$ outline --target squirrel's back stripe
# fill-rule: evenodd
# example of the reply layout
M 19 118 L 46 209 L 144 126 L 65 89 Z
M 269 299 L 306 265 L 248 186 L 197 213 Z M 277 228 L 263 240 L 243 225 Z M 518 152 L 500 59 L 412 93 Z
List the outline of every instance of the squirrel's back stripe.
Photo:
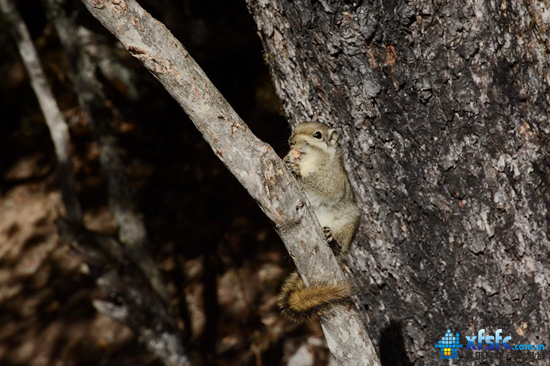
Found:
M 351 287 L 349 283 L 331 284 L 325 282 L 306 287 L 304 283 L 296 271 L 289 276 L 283 285 L 279 297 L 279 306 L 283 314 L 295 322 L 306 322 L 315 319 L 329 311 L 336 304 L 348 302 L 352 291 Z

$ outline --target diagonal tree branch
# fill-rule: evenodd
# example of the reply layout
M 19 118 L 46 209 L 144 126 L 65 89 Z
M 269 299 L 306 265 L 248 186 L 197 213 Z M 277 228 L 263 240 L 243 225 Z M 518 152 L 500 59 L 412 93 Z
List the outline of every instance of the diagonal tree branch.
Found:
M 99 157 L 103 173 L 108 183 L 109 203 L 119 230 L 119 239 L 126 246 L 128 254 L 147 276 L 156 292 L 161 296 L 168 306 L 169 302 L 167 292 L 157 265 L 152 256 L 146 251 L 147 235 L 146 228 L 133 199 L 128 178 L 122 168 L 123 164 L 118 151 L 118 143 L 112 123 L 113 117 L 111 111 L 107 106 L 105 94 L 101 82 L 97 79 L 96 64 L 90 55 L 86 52 L 78 33 L 78 28 L 65 12 L 58 0 L 43 0 L 45 6 L 63 47 L 67 53 L 71 69 L 71 78 L 74 84 L 79 102 L 93 128 L 95 139 L 98 143 L 100 155 Z
M 249 129 L 215 87 L 181 44 L 164 25 L 153 18 L 133 0 L 82 0 L 85 6 L 109 31 L 113 33 L 132 55 L 139 59 L 184 109 L 216 154 L 239 180 L 257 202 L 267 216 L 271 219 L 304 280 L 307 284 L 318 281 L 343 281 L 344 276 L 332 253 L 324 241 L 320 226 L 296 180 L 286 169 L 282 161 L 269 145 L 259 140 Z M 379 365 L 374 348 L 356 308 L 338 310 L 322 319 L 322 325 L 331 351 L 340 365 Z
M 93 300 L 94 307 L 100 312 L 130 327 L 151 353 L 158 357 L 165 366 L 191 366 L 192 362 L 187 350 L 184 346 L 182 334 L 179 330 L 171 309 L 159 295 L 143 272 L 129 255 L 127 249 L 112 237 L 87 230 L 80 225 L 69 222 L 58 218 L 57 224 L 62 241 L 71 243 L 71 247 L 84 259 L 89 266 L 98 286 L 106 296 L 102 299 Z
M 136 257 L 135 252 L 125 248 L 113 238 L 86 230 L 82 225 L 82 217 L 80 207 L 75 194 L 73 173 L 70 161 L 70 139 L 67 125 L 62 116 L 47 80 L 42 70 L 38 56 L 26 26 L 12 0 L 0 0 L 0 11 L 10 26 L 47 123 L 61 167 L 60 176 L 62 198 L 67 210 L 68 221 L 60 219 L 57 224 L 62 240 L 70 243 L 72 248 L 79 253 L 93 270 L 99 288 L 109 295 L 108 299 L 93 301 L 97 310 L 127 325 L 135 331 L 141 342 L 167 366 L 190 366 L 192 361 L 184 347 L 183 340 L 167 298 L 158 289 L 160 282 L 155 283 L 150 274 L 143 270 L 143 261 Z M 97 104 L 101 102 L 94 93 L 95 87 L 85 76 L 80 75 L 75 83 L 80 94 L 85 94 L 85 98 L 95 98 L 92 102 L 88 99 L 84 109 L 97 111 Z M 73 58 L 78 51 L 76 44 L 70 44 L 69 52 Z M 150 263 L 157 266 L 150 256 L 146 256 Z M 86 65 L 90 65 L 88 61 L 80 59 Z M 76 68 L 81 73 L 84 69 Z M 93 102 L 98 102 L 94 107 Z
M 15 40 L 33 89 L 37 97 L 40 106 L 44 114 L 60 165 L 59 177 L 61 194 L 66 207 L 67 218 L 74 222 L 82 222 L 82 216 L 81 209 L 76 196 L 75 183 L 70 157 L 71 155 L 70 138 L 67 124 L 63 118 L 43 70 L 37 53 L 26 25 L 12 0 L 0 0 L 0 11 L 9 25 L 10 30 Z

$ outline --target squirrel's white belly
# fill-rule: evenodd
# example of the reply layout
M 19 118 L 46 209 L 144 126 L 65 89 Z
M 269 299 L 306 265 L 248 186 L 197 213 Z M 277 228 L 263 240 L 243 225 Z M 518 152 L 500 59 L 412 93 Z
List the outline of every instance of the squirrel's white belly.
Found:
M 318 220 L 322 227 L 328 227 L 334 230 L 340 226 L 338 222 L 340 218 L 336 216 L 334 210 L 327 206 L 323 204 L 321 197 L 317 195 L 309 193 L 306 190 L 306 194 L 309 200 L 316 215 Z
M 314 211 L 322 227 L 331 227 L 331 228 L 335 226 L 335 218 L 333 214 L 327 210 L 321 208 Z

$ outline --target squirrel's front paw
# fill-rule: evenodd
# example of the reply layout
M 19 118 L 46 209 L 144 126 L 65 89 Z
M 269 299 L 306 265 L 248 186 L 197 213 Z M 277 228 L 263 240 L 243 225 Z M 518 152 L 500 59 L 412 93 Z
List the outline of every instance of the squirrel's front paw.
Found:
M 330 228 L 325 226 L 326 227 L 323 227 L 324 236 L 327 243 L 332 250 L 334 254 L 334 255 L 338 257 L 342 250 L 341 246 L 336 240 L 333 236 Z
M 300 175 L 299 165 L 296 158 L 290 153 L 285 156 L 283 160 L 287 168 L 293 173 L 297 176 L 301 176 Z

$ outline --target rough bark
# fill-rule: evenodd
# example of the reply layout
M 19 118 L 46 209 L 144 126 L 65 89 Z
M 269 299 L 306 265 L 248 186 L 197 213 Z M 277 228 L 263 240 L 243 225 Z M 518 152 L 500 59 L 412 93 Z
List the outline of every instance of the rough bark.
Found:
M 31 38 L 27 27 L 12 0 L 0 0 L 0 12 L 9 25 L 30 80 L 33 89 L 36 95 L 51 136 L 60 168 L 59 175 L 60 188 L 66 211 L 67 217 L 74 222 L 80 222 L 82 218 L 81 208 L 76 195 L 74 176 L 72 167 L 70 137 L 68 127 L 60 111 L 40 62 L 38 55 Z
M 368 275 L 361 298 L 368 321 L 368 327 L 384 364 L 434 364 L 440 355 L 434 346 L 449 328 L 460 332 L 463 340 L 483 328 L 492 333 L 501 327 L 504 334 L 512 336 L 512 343 L 548 343 L 550 327 L 549 289 L 550 150 L 550 70 L 548 2 L 392 1 L 320 1 L 246 0 L 257 24 L 276 88 L 291 123 L 314 119 L 343 129 L 345 139 L 346 161 L 364 216 L 351 261 L 356 272 Z M 471 351 L 461 351 L 459 358 L 473 358 Z
M 105 27 L 117 37 L 130 53 L 140 60 L 184 109 L 216 154 L 244 186 L 272 221 L 295 262 L 306 283 L 327 280 L 343 280 L 343 274 L 329 248 L 324 241 L 322 231 L 295 179 L 286 169 L 281 160 L 269 145 L 256 138 L 183 47 L 162 24 L 154 19 L 133 0 L 83 0 L 84 5 Z M 378 362 L 368 335 L 355 309 L 351 309 L 333 313 L 322 320 L 330 349 L 341 365 L 376 365 Z

